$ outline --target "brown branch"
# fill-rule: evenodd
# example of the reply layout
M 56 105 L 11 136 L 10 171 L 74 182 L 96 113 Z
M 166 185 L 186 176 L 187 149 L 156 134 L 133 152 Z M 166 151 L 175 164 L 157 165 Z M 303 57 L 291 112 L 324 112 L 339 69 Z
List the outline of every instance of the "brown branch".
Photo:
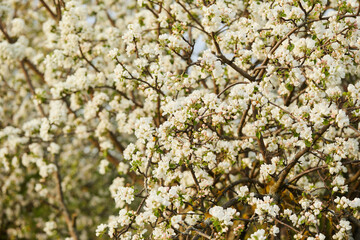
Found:
M 253 77 L 250 75 L 245 71 L 239 67 L 230 60 L 225 57 L 221 52 L 220 55 L 216 56 L 221 60 L 222 60 L 223 63 L 227 64 L 231 67 L 237 72 L 239 73 L 244 77 L 249 80 L 253 82 L 254 81 L 256 81 L 255 77 Z
M 239 67 L 230 60 L 225 57 L 221 51 L 220 47 L 216 40 L 214 32 L 212 35 L 212 39 L 216 48 L 217 53 L 217 57 L 224 63 L 227 64 L 232 67 L 235 71 L 239 73 L 244 77 L 252 82 L 256 80 L 255 77 L 254 77 L 249 74 L 244 70 Z
M 125 149 L 122 145 L 117 139 L 115 134 L 113 132 L 109 131 L 109 136 L 111 141 L 114 145 L 117 150 L 118 150 L 122 155 Z
M 145 7 L 145 8 L 149 10 L 156 18 L 159 18 L 159 15 L 153 10 L 155 9 L 152 9 L 147 3 Z
M 221 91 L 217 96 L 218 97 L 219 97 L 229 89 L 233 87 L 234 86 L 238 85 L 239 84 L 247 84 L 250 82 L 238 82 L 234 83 L 228 86 Z
M 144 80 L 143 80 L 139 78 L 131 77 L 132 78 L 124 77 L 125 79 L 130 80 L 135 80 L 145 84 L 146 85 L 155 90 L 155 91 L 163 96 L 166 96 L 162 90 L 157 88 Z
M 360 176 L 360 168 L 352 177 L 351 176 L 347 182 L 347 184 L 351 183 L 357 180 Z
M 54 1 L 54 3 L 56 7 L 56 18 L 57 22 L 60 22 L 62 17 L 61 9 L 61 5 L 60 0 L 58 0 L 57 4 L 55 0 Z
M 120 160 L 112 155 L 108 150 L 106 153 L 106 159 L 116 168 L 117 168 L 120 162 Z M 100 151 L 101 151 L 101 148 L 99 142 L 92 136 L 88 138 L 89 140 L 93 145 L 95 147 Z M 134 182 L 136 179 L 139 180 L 139 177 L 135 174 L 137 173 L 130 171 L 132 172 L 128 172 L 127 174 Z
M 298 233 L 301 231 L 297 230 L 291 226 L 281 221 L 276 218 L 273 219 L 280 224 L 285 226 Z
M 156 127 L 159 127 L 161 123 L 161 119 L 162 115 L 161 110 L 161 98 L 159 94 L 158 93 L 157 100 L 157 118 L 155 118 Z
M 134 217 L 128 225 L 118 232 L 114 234 L 114 237 L 116 237 L 116 239 L 119 239 L 121 235 L 127 232 L 131 227 L 135 220 L 135 219 L 136 218 Z M 138 215 L 140 212 L 142 208 L 145 204 L 147 197 L 147 196 L 143 198 L 136 211 L 136 212 L 135 216 Z
M 258 137 L 256 138 L 260 149 L 260 151 L 264 159 L 266 164 L 270 164 L 271 162 L 270 158 L 268 156 L 266 147 L 264 141 L 264 139 L 261 132 L 259 132 L 260 137 Z M 258 111 L 254 105 L 252 105 L 252 109 L 254 121 L 256 121 L 256 116 Z
M 246 119 L 248 112 L 250 108 L 250 105 L 248 105 L 248 107 L 244 112 L 241 118 L 239 125 L 238 133 L 238 137 L 241 137 L 242 135 L 242 130 L 245 124 Z
M 80 43 L 79 44 L 79 48 L 81 56 L 95 71 L 99 73 L 100 71 L 90 60 L 86 58 L 82 50 Z
M 33 97 L 37 96 L 36 95 L 34 87 L 31 81 L 31 79 L 27 70 L 24 63 L 24 60 L 20 61 L 21 67 L 25 76 L 25 78 L 27 82 L 30 89 L 30 91 Z M 41 105 L 42 104 L 36 104 L 36 105 L 38 108 L 40 112 L 43 117 L 46 117 L 45 113 Z
M 13 38 L 8 34 L 2 21 L 0 17 L 0 31 L 2 32 L 9 43 L 15 43 L 17 40 L 17 38 Z
M 302 177 L 303 176 L 314 171 L 315 171 L 329 167 L 327 165 L 325 166 L 321 166 L 312 168 L 300 173 L 292 178 L 292 179 L 288 181 L 288 184 L 290 184 L 295 181 L 296 181 Z
M 62 210 L 63 215 L 65 219 L 66 224 L 70 235 L 74 240 L 79 240 L 78 235 L 76 230 L 74 217 L 71 217 L 71 216 L 65 202 L 64 195 L 61 183 L 62 182 L 62 178 L 61 178 L 59 165 L 57 160 L 58 156 L 56 156 L 54 161 L 57 168 L 56 173 L 55 171 L 56 188 L 58 196 L 60 202 L 60 206 Z
M 116 92 L 117 93 L 121 96 L 128 100 L 133 102 L 135 106 L 142 108 L 144 106 L 140 103 L 137 103 L 134 98 L 132 99 L 127 96 L 124 92 L 120 91 L 113 87 L 109 86 L 95 86 L 94 89 L 110 89 Z
M 145 84 L 156 91 L 158 93 L 164 96 L 165 96 L 164 92 L 160 89 L 156 88 L 158 87 L 153 86 L 149 83 L 139 78 L 134 77 L 131 72 L 127 69 L 125 65 L 116 58 L 117 63 L 119 63 L 122 67 L 129 75 L 131 77 L 124 77 L 125 79 L 130 80 L 135 80 Z
M 289 180 L 287 184 L 291 184 L 292 182 L 296 181 L 305 175 L 309 173 L 329 167 L 328 165 L 322 165 L 322 166 L 311 168 L 304 171 L 295 176 L 290 180 Z M 360 175 L 360 169 L 357 173 L 348 180 L 348 183 L 350 183 L 356 180 Z M 343 165 L 353 164 L 358 163 L 360 163 L 360 160 L 354 160 L 356 161 L 352 161 L 343 163 Z
M 107 152 L 106 157 L 108 161 L 116 167 L 118 166 L 120 161 L 109 153 L 110 152 Z M 89 137 L 89 141 L 97 148 L 98 148 L 99 151 L 101 151 L 101 148 L 99 142 L 93 137 Z
M 212 36 L 207 32 L 206 32 L 204 27 L 202 25 L 193 15 L 179 0 L 176 0 L 176 1 L 184 10 L 185 11 L 188 13 L 191 18 L 192 19 L 198 24 L 201 29 L 201 31 L 208 35 L 208 36 Z
M 242 178 L 244 179 L 240 179 L 232 183 L 224 189 L 218 197 L 217 196 L 216 202 L 219 202 L 221 197 L 228 191 L 232 188 L 236 186 L 237 185 L 244 183 L 254 183 L 263 185 L 261 183 L 256 180 L 255 180 L 248 178 Z
M 269 52 L 266 57 L 263 61 L 259 67 L 262 67 L 266 65 L 269 59 L 269 56 L 273 54 L 282 43 L 291 35 L 299 29 L 307 24 L 311 23 L 312 22 L 316 20 L 312 20 L 312 21 L 302 23 L 302 24 L 294 28 L 289 32 L 281 39 L 275 44 Z M 261 79 L 263 74 L 264 74 L 265 70 L 265 68 L 262 68 L 256 75 L 258 80 Z
M 202 189 L 201 188 L 199 184 L 198 180 L 196 176 L 192 166 L 190 164 L 189 167 L 188 167 L 192 175 L 194 181 L 196 185 L 198 190 Z
M 191 226 L 189 228 L 190 232 L 192 229 L 194 231 L 199 235 L 207 239 L 214 239 L 212 238 L 206 234 L 195 228 Z
M 44 0 L 40 0 L 40 1 L 42 4 L 50 14 L 52 18 L 58 22 L 58 20 L 57 16 L 50 8 L 46 3 Z
M 111 17 L 108 11 L 106 9 L 106 15 L 111 24 L 112 27 L 116 27 L 116 23 L 115 22 Z
M 282 186 L 282 185 L 290 171 L 296 164 L 301 157 L 308 152 L 311 148 L 322 135 L 331 125 L 331 124 L 324 126 L 317 134 L 314 138 L 313 141 L 312 145 L 310 147 L 306 147 L 300 151 L 295 155 L 293 159 L 285 168 L 280 175 L 278 179 L 274 185 L 270 188 L 270 194 L 272 194 L 273 195 L 278 193 Z
M 40 78 L 42 82 L 42 83 L 46 83 L 44 78 L 44 74 L 38 70 L 38 69 L 31 61 L 26 58 L 25 57 L 24 61 L 28 66 L 28 67 L 36 73 Z

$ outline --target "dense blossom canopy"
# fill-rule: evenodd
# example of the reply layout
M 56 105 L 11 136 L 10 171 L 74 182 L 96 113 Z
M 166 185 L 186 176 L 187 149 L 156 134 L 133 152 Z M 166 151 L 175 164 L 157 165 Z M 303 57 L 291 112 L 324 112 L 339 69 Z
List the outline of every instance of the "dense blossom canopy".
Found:
M 354 0 L 39 0 L 1 0 L 0 8 L 0 239 L 94 239 L 98 237 L 117 239 L 320 239 L 360 239 L 360 155 L 359 150 L 360 124 L 360 1 Z

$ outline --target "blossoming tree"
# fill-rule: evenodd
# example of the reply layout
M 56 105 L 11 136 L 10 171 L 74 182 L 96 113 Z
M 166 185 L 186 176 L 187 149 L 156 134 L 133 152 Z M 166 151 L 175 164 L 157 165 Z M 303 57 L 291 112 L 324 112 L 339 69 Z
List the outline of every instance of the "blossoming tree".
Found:
M 360 1 L 351 0 L 130 0 L 2 0 L 0 7 L 0 239 L 93 239 L 97 237 L 122 239 L 360 239 L 360 156 L 359 152 L 360 90 Z

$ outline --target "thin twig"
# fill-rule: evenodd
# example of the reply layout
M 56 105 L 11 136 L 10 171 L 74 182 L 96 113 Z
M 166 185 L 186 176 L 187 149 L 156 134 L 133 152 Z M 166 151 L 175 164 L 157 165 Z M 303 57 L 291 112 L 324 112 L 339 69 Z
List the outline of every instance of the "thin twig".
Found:
M 79 42 L 79 47 L 80 53 L 82 57 L 95 71 L 99 73 L 100 71 L 91 61 L 86 58 L 82 50 L 80 43 Z
M 229 89 L 233 87 L 234 86 L 235 86 L 239 84 L 247 84 L 250 82 L 237 82 L 235 83 L 234 83 L 228 86 L 221 91 L 217 96 L 218 98 Z

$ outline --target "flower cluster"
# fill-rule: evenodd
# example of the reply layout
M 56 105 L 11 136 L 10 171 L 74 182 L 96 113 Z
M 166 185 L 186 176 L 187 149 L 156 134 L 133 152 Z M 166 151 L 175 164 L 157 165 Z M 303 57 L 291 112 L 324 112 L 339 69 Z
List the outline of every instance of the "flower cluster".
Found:
M 118 0 L 90 1 L 82 0 L 30 1 L 1 0 L 0 6 L 0 236 L 5 239 L 91 239 L 97 237 L 116 239 L 282 239 L 358 239 L 360 235 L 359 150 L 360 122 L 360 3 L 356 0 L 263 0 Z

